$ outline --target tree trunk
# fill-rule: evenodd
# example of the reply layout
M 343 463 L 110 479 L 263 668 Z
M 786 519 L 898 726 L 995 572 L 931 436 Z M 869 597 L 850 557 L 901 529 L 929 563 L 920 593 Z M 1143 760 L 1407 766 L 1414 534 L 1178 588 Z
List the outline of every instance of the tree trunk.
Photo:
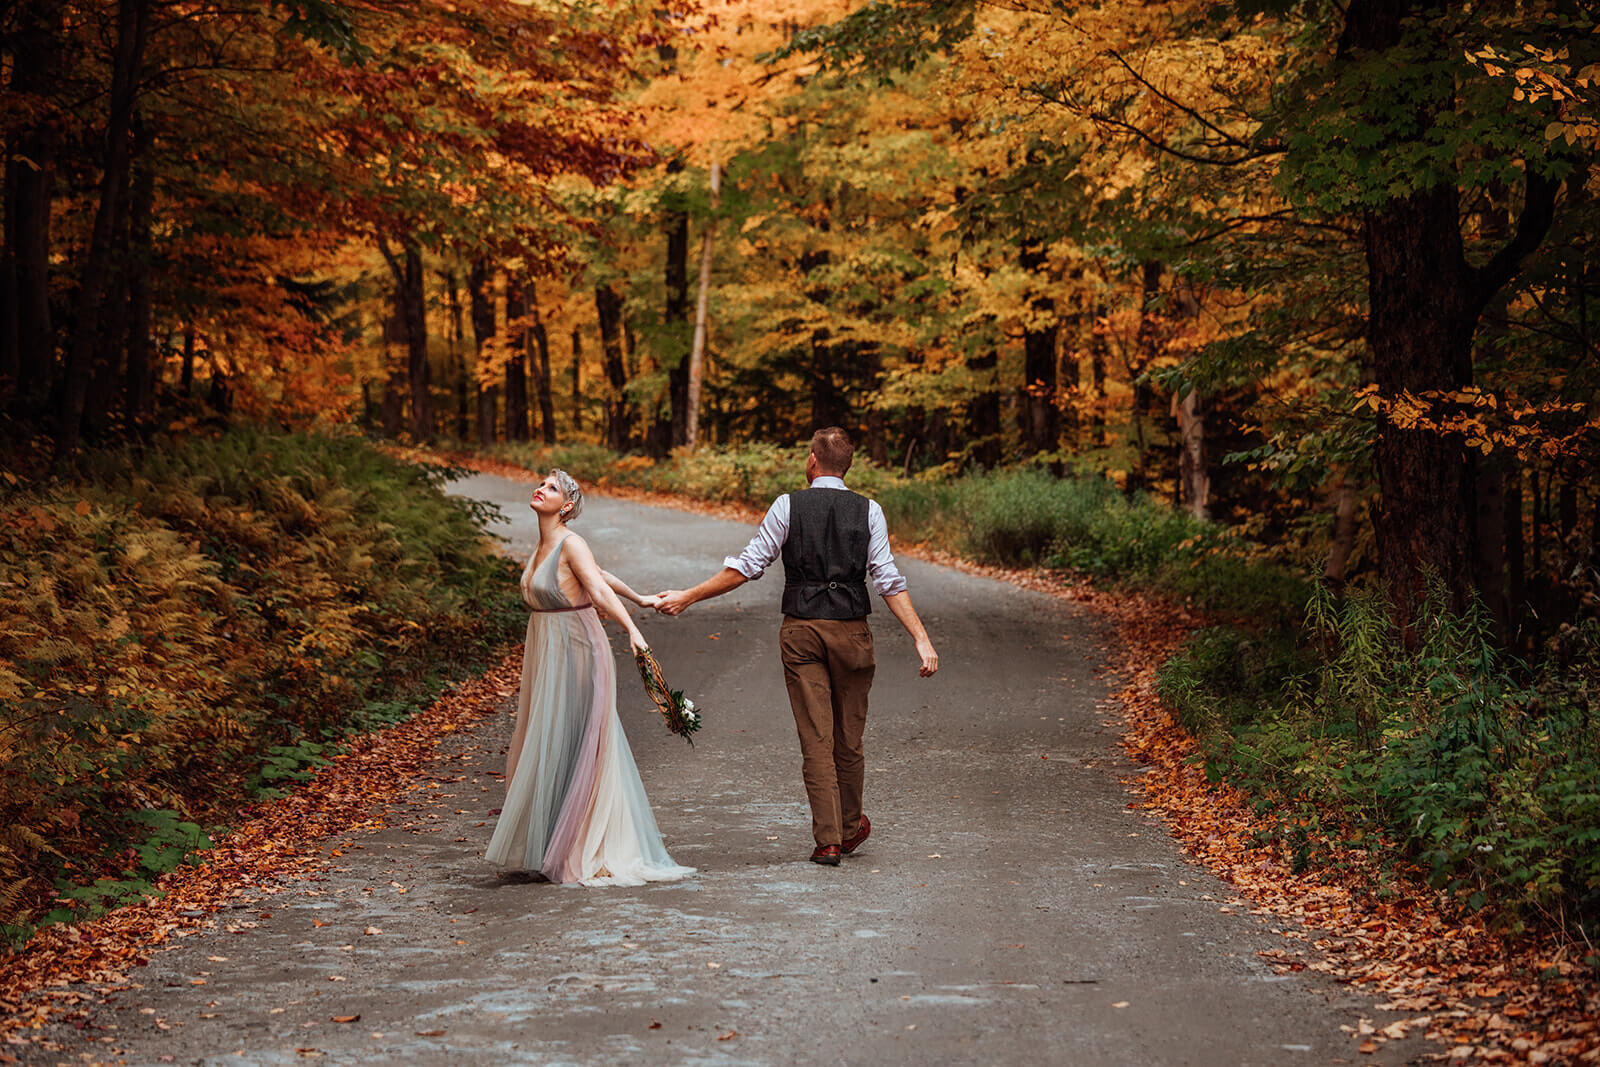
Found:
M 540 427 L 542 440 L 546 444 L 554 444 L 556 440 L 550 354 L 547 330 L 538 306 L 534 288 L 531 281 L 526 290 L 526 297 L 532 321 L 529 335 L 532 343 L 530 351 L 536 394 L 540 412 Z
M 76 452 L 83 425 L 83 411 L 94 370 L 94 355 L 101 339 L 101 318 L 112 273 L 112 246 L 115 242 L 118 202 L 127 183 L 134 104 L 138 101 L 139 79 L 149 27 L 150 0 L 117 0 L 117 41 L 112 52 L 112 71 L 98 202 L 78 284 L 78 296 L 56 414 L 56 458 L 60 459 Z
M 183 351 L 180 375 L 180 390 L 183 396 L 188 397 L 192 390 L 197 339 L 193 325 L 189 324 L 185 326 L 183 338 Z
M 431 370 L 428 359 L 427 342 L 425 277 L 420 247 L 409 234 L 403 243 L 403 274 L 401 296 L 407 355 L 407 374 L 411 405 L 411 428 L 413 443 L 419 444 L 432 440 L 435 432 L 434 404 L 431 389 Z
M 1479 316 L 1487 300 L 1512 278 L 1522 259 L 1541 242 L 1549 227 L 1557 186 L 1529 166 L 1525 182 L 1525 201 L 1516 232 L 1483 267 L 1472 267 L 1465 258 L 1460 227 L 1460 198 L 1454 179 L 1385 201 L 1363 214 L 1369 312 L 1366 331 L 1379 398 L 1394 399 L 1405 393 L 1434 398 L 1473 384 L 1472 342 Z M 1375 525 L 1382 577 L 1407 634 L 1431 574 L 1443 583 L 1457 609 L 1473 587 L 1478 507 L 1476 457 L 1457 434 L 1397 425 L 1380 413 L 1374 452 L 1381 501 Z M 1403 41 L 1409 17 L 1423 7 L 1421 0 L 1352 0 L 1347 8 L 1338 56 L 1368 55 L 1393 49 Z M 1425 112 L 1417 114 L 1418 139 L 1431 137 L 1436 116 Z M 1390 100 L 1374 100 L 1375 109 L 1392 107 Z M 1438 98 L 1450 99 L 1448 82 Z
M 400 357 L 396 350 L 404 346 L 405 328 L 398 306 L 392 308 L 390 316 L 385 320 L 383 332 L 384 350 L 387 376 L 380 408 L 380 420 L 384 435 L 391 439 L 398 439 L 403 431 L 405 422 L 404 387 L 405 378 Z
M 1060 447 L 1060 411 L 1057 401 L 1058 380 L 1057 353 L 1059 326 L 1055 318 L 1055 303 L 1052 297 L 1040 295 L 1032 298 L 1029 304 L 1029 323 L 1024 334 L 1024 435 L 1028 450 L 1035 454 L 1054 451 Z M 1043 242 L 1035 238 L 1024 238 L 1019 261 L 1022 269 L 1040 283 L 1045 282 L 1046 250 Z
M 470 265 L 467 284 L 471 320 L 474 332 L 475 355 L 474 376 L 476 384 L 477 436 L 480 447 L 491 447 L 497 439 L 498 389 L 495 377 L 489 373 L 487 352 L 493 341 L 496 328 L 494 302 L 490 291 L 491 275 L 488 259 L 478 256 Z
M 1505 479 L 1503 521 L 1508 603 L 1507 616 L 1508 633 L 1514 635 L 1520 630 L 1527 600 L 1524 530 L 1524 504 L 1521 471 L 1514 468 Z
M 992 349 L 969 360 L 968 366 L 976 380 L 981 383 L 976 394 L 967 404 L 966 415 L 971 461 L 982 467 L 991 468 L 999 465 L 1002 455 L 1000 398 L 996 374 L 999 353 Z
M 1205 462 L 1204 439 L 1204 419 L 1200 394 L 1197 388 L 1191 388 L 1181 398 L 1175 395 L 1172 402 L 1173 412 L 1179 424 L 1180 449 L 1179 478 L 1181 501 L 1185 509 L 1196 519 L 1209 518 L 1209 478 Z
M 573 325 L 571 333 L 572 368 L 571 373 L 571 391 L 572 413 L 571 418 L 572 434 L 575 439 L 582 431 L 582 399 L 581 384 L 582 338 L 580 327 Z
M 622 318 L 622 299 L 610 285 L 602 283 L 595 286 L 596 309 L 601 338 L 604 366 L 609 386 L 606 420 L 607 445 L 614 451 L 621 452 L 627 448 L 631 439 L 631 427 L 626 395 L 627 377 L 624 361 L 624 324 Z
M 7 382 L 15 387 L 14 404 L 18 413 L 38 412 L 41 400 L 48 394 L 54 366 L 54 343 L 49 295 L 50 267 L 50 223 L 58 134 L 55 122 L 45 121 L 29 129 L 18 131 L 7 155 L 4 179 L 5 198 L 4 249 L 0 264 L 0 311 L 5 315 L 0 327 L 0 386 Z M 47 94 L 57 82 L 57 27 L 60 15 L 51 11 L 55 4 L 37 1 L 20 7 L 9 90 L 14 95 Z
M 130 258 L 128 265 L 129 315 L 127 337 L 125 399 L 128 423 L 133 428 L 152 414 L 154 378 L 153 340 L 153 297 L 150 276 L 152 268 L 152 223 L 154 200 L 154 170 L 148 159 L 148 135 L 141 129 L 136 129 L 136 147 L 139 158 L 134 166 L 129 211 Z
M 113 52 L 108 116 L 96 214 L 82 266 L 72 334 L 68 348 L 56 417 L 55 453 L 58 459 L 72 455 L 77 449 L 96 350 L 100 341 L 102 312 L 112 275 L 112 251 L 119 198 L 127 183 L 130 160 L 130 135 L 148 29 L 150 0 L 118 0 L 117 37 Z
M 506 437 L 508 441 L 528 441 L 531 437 L 530 415 L 527 390 L 526 354 L 529 343 L 528 302 L 521 284 L 513 279 L 507 282 L 506 313 L 509 342 L 506 346 L 505 389 Z
M 689 362 L 687 341 L 690 330 L 690 315 L 688 269 L 689 221 L 687 213 L 677 212 L 668 215 L 665 272 L 666 302 L 665 306 L 666 346 L 665 364 L 668 371 L 669 422 L 667 443 L 670 448 L 687 443 Z M 682 169 L 681 162 L 675 159 L 667 168 L 670 174 Z
M 699 432 L 699 409 L 702 386 L 709 292 L 713 259 L 713 245 L 715 229 L 715 214 L 707 218 L 703 232 L 693 337 L 689 353 L 685 394 L 685 431 L 683 443 L 691 450 L 697 447 Z M 718 207 L 720 191 L 720 165 L 713 161 L 710 171 L 710 204 L 713 214 Z
M 460 297 L 459 277 L 454 265 L 443 272 L 447 299 L 448 319 L 449 362 L 450 372 L 454 378 L 455 412 L 454 438 L 465 445 L 469 433 L 468 382 L 469 376 L 464 346 L 464 311 Z
M 1091 447 L 1104 449 L 1108 444 L 1107 417 L 1105 400 L 1106 390 L 1108 343 L 1104 334 L 1097 325 L 1092 335 L 1090 347 L 1091 365 L 1091 381 L 1093 392 L 1093 407 L 1090 421 L 1091 431 Z
M 1151 365 L 1160 353 L 1162 344 L 1162 332 L 1159 317 L 1160 283 L 1164 268 L 1162 262 L 1151 260 L 1141 264 L 1141 310 L 1135 345 L 1142 364 L 1133 369 L 1133 398 L 1131 408 L 1135 453 L 1125 488 L 1130 492 L 1149 488 L 1151 484 L 1148 460 L 1150 449 L 1145 430 L 1145 414 L 1152 398 L 1151 388 L 1142 378 L 1142 372 Z
M 1488 457 L 1479 462 L 1475 498 L 1477 509 L 1475 517 L 1473 582 L 1502 642 L 1508 635 L 1509 616 L 1506 595 L 1505 517 L 1506 503 L 1506 465 L 1503 459 Z
M 1330 549 L 1323 576 L 1325 582 L 1336 591 L 1342 589 L 1346 580 L 1349 557 L 1352 553 L 1356 528 L 1355 518 L 1358 500 L 1355 483 L 1347 469 L 1338 468 L 1332 487 L 1334 518 L 1330 542 Z

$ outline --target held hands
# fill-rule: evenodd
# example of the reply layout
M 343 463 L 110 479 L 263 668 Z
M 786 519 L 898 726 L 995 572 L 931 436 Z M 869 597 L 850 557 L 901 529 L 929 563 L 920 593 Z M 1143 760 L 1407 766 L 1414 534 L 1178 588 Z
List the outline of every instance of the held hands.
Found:
M 689 607 L 692 602 L 687 591 L 681 590 L 666 590 L 649 599 L 656 601 L 653 605 L 659 613 L 670 616 L 676 616 L 681 614 Z
M 642 595 L 638 598 L 637 602 L 640 607 L 648 609 L 654 609 L 658 608 L 661 598 L 659 594 Z

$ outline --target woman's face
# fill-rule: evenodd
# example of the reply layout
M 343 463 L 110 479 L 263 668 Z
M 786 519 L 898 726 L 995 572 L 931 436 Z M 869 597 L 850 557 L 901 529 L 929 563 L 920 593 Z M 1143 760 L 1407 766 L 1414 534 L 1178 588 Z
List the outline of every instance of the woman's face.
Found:
M 554 475 L 548 477 L 533 490 L 530 500 L 530 506 L 536 513 L 559 515 L 566 502 L 564 493 Z

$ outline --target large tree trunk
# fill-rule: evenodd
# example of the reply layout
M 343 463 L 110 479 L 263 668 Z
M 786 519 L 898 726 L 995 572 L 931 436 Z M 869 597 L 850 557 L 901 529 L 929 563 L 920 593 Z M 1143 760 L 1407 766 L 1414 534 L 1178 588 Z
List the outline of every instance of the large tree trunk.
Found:
M 1525 182 L 1524 204 L 1515 233 L 1483 267 L 1472 267 L 1465 258 L 1460 227 L 1460 198 L 1453 179 L 1384 202 L 1364 213 L 1362 229 L 1368 275 L 1369 313 L 1366 332 L 1380 401 L 1396 399 L 1404 392 L 1432 399 L 1473 384 L 1472 340 L 1486 301 L 1510 280 L 1523 258 L 1541 243 L 1549 227 L 1557 186 L 1530 167 Z M 1476 555 L 1477 476 L 1475 455 L 1456 433 L 1397 425 L 1380 412 L 1374 449 L 1380 497 L 1376 528 L 1381 574 L 1403 624 L 1409 629 L 1430 575 L 1442 582 L 1455 607 L 1461 607 L 1473 586 Z M 1339 49 L 1340 57 L 1384 52 L 1402 43 L 1408 17 L 1424 7 L 1420 0 L 1351 0 Z M 1430 136 L 1437 115 L 1418 114 L 1419 139 Z M 1373 107 L 1391 108 L 1391 101 L 1373 101 Z M 1438 98 L 1450 99 L 1447 85 Z
M 6 158 L 4 181 L 5 196 L 4 249 L 0 264 L 0 388 L 14 387 L 14 405 L 19 412 L 37 411 L 40 400 L 48 393 L 53 371 L 54 342 L 49 295 L 50 265 L 50 223 L 58 133 L 55 122 L 47 121 L 18 132 Z M 36 1 L 21 6 L 9 90 L 12 95 L 45 95 L 57 82 L 57 26 L 60 18 L 53 3 Z
M 120 197 L 127 183 L 131 151 L 130 136 L 149 24 L 149 0 L 118 0 L 117 37 L 113 52 L 108 117 L 95 218 L 83 260 L 72 333 L 67 352 L 56 415 L 55 451 L 57 459 L 72 455 L 77 449 L 96 353 L 101 337 L 102 313 L 112 278 L 112 255 Z
M 606 425 L 607 444 L 612 450 L 620 452 L 627 448 L 631 439 L 630 419 L 626 396 L 627 376 L 624 360 L 624 327 L 621 298 L 609 284 L 602 283 L 595 286 L 596 309 L 601 338 L 604 366 L 609 386 Z
M 510 342 L 506 346 L 505 389 L 506 436 L 508 441 L 528 441 L 531 437 L 530 415 L 527 388 L 526 353 L 529 345 L 528 300 L 521 283 L 513 279 L 507 282 L 507 305 L 506 314 Z
M 497 438 L 498 390 L 495 376 L 489 373 L 487 351 L 493 340 L 496 328 L 494 302 L 490 289 L 491 275 L 488 259 L 479 256 L 471 262 L 468 277 L 468 292 L 475 347 L 474 376 L 476 383 L 477 435 L 480 446 L 486 448 L 494 444 Z

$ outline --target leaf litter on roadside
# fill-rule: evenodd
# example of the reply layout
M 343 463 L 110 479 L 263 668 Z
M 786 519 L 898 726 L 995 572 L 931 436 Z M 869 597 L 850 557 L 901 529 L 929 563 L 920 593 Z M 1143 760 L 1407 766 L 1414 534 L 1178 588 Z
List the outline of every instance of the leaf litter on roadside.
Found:
M 150 954 L 215 923 L 209 916 L 223 908 L 234 908 L 280 892 L 287 882 L 310 875 L 337 859 L 324 852 L 326 841 L 342 838 L 354 828 L 374 829 L 383 824 L 383 813 L 374 808 L 413 789 L 443 739 L 491 714 L 515 693 L 520 680 L 521 648 L 508 650 L 489 672 L 454 687 L 431 706 L 403 722 L 352 740 L 346 753 L 317 771 L 313 782 L 283 797 L 252 806 L 243 825 L 218 839 L 203 865 L 178 867 L 156 883 L 163 896 L 145 898 L 90 921 L 48 927 L 35 935 L 25 951 L 0 957 L 0 1043 L 27 1044 L 52 1020 L 85 1020 L 90 1004 L 130 988 L 128 972 L 149 962 Z M 243 934 L 257 923 L 235 919 L 222 929 Z

